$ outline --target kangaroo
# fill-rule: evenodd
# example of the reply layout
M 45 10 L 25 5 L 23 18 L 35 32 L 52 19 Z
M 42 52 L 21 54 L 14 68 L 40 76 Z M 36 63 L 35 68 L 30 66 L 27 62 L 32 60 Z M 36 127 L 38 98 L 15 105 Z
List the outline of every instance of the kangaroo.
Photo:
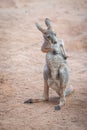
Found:
M 66 100 L 66 96 L 70 95 L 73 91 L 73 87 L 66 88 L 69 82 L 69 68 L 66 60 L 67 58 L 66 52 L 65 51 L 64 44 L 63 40 L 59 39 L 56 35 L 57 34 L 53 31 L 51 23 L 51 20 L 47 18 L 45 19 L 45 23 L 47 27 L 47 29 L 43 29 L 37 22 L 36 25 L 37 29 L 42 32 L 44 40 L 44 42 L 41 48 L 41 51 L 45 53 L 46 53 L 46 66 L 45 64 L 43 73 L 44 83 L 44 95 L 42 99 L 30 99 L 24 102 L 25 103 L 34 103 L 44 101 L 48 101 L 49 99 L 49 88 L 51 88 L 56 91 L 56 92 L 59 96 L 60 98 L 59 103 L 56 107 L 55 105 L 55 110 L 60 110 L 63 105 L 65 104 Z

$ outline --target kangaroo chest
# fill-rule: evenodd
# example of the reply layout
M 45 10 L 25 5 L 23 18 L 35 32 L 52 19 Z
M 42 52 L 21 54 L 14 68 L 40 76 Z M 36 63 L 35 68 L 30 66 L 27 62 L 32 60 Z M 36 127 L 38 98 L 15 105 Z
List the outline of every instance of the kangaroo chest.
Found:
M 56 79 L 57 73 L 58 75 L 58 70 L 61 64 L 64 64 L 66 62 L 63 57 L 61 52 L 60 45 L 59 43 L 55 44 L 52 44 L 51 47 L 54 51 L 56 53 L 50 52 L 49 51 L 46 55 L 46 63 L 50 69 L 51 71 L 51 75 L 53 79 Z

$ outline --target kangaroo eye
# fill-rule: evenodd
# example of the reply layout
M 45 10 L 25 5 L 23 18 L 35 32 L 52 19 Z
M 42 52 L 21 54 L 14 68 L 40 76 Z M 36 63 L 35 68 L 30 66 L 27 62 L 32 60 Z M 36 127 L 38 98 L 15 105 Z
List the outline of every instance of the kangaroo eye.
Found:
M 50 37 L 48 34 L 47 38 L 49 39 Z

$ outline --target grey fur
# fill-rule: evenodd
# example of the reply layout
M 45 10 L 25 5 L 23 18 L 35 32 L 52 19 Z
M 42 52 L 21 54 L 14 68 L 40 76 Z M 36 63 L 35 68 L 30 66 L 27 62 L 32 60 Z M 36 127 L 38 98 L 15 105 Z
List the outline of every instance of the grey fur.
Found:
M 39 24 L 36 24 L 37 28 L 43 33 L 44 41 L 44 42 L 41 48 L 42 52 L 45 52 L 46 54 L 46 64 L 44 68 L 43 74 L 44 78 L 44 100 L 49 100 L 49 87 L 56 91 L 57 93 L 60 97 L 60 104 L 59 102 L 58 107 L 55 107 L 55 110 L 59 110 L 61 107 L 62 106 L 64 105 L 66 100 L 65 96 L 69 95 L 73 90 L 73 88 L 71 88 L 67 90 L 66 87 L 68 85 L 69 79 L 69 69 L 66 59 L 67 58 L 66 53 L 64 47 L 64 45 L 63 40 L 61 40 L 57 37 L 55 33 L 52 29 L 51 23 L 49 19 L 47 17 L 45 20 L 45 23 L 48 28 L 46 29 L 42 29 Z

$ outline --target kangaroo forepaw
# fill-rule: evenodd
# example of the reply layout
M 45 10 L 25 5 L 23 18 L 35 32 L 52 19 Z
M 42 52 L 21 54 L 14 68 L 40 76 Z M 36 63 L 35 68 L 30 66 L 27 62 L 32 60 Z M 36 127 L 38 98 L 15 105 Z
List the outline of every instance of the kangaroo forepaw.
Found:
M 32 99 L 30 99 L 24 102 L 25 103 L 31 103 L 29 104 L 33 103 L 32 100 Z
M 55 105 L 55 110 L 60 110 L 61 108 L 58 104 L 56 107 Z

